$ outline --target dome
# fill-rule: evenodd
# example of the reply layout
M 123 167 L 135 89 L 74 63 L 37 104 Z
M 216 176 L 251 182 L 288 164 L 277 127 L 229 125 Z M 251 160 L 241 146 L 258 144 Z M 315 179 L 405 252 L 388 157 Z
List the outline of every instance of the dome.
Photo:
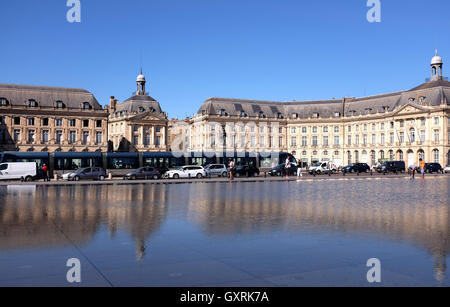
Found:
M 144 75 L 142 74 L 138 75 L 138 76 L 136 81 L 139 82 L 145 82 L 146 80 Z
M 442 58 L 439 55 L 438 57 L 437 51 L 437 49 L 435 55 L 432 59 L 431 64 L 432 65 L 443 64 Z

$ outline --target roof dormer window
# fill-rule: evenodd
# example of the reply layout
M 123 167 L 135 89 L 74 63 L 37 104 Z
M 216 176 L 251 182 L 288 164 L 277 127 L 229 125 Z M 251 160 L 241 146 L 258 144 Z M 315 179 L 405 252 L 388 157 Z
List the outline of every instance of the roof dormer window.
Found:
M 31 107 L 37 107 L 38 105 L 36 101 L 32 99 L 31 98 L 28 102 L 28 106 Z
M 421 96 L 420 98 L 419 96 L 419 103 L 421 103 L 425 102 L 426 97 L 425 96 Z
M 226 109 L 221 109 L 220 114 L 222 116 L 227 116 L 227 114 L 225 110 Z
M 339 112 L 335 112 L 334 115 L 334 117 L 339 118 L 341 115 L 341 113 Z
M 384 112 L 388 112 L 389 110 L 389 106 L 383 106 L 383 110 Z
M 247 116 L 245 112 L 243 111 L 241 111 L 240 114 L 241 117 L 246 117 Z
M 0 98 L 0 106 L 7 106 L 8 104 L 8 100 L 5 98 Z
M 282 119 L 283 117 L 282 113 L 278 112 L 277 117 L 278 119 Z
M 263 112 L 261 110 L 258 114 L 259 119 L 260 118 L 264 118 L 265 117 Z
M 297 119 L 298 117 L 298 113 L 293 113 L 292 115 L 292 119 Z
M 61 101 L 57 101 L 56 104 L 56 108 L 59 109 L 63 109 L 65 108 L 65 104 Z
M 83 102 L 82 107 L 83 110 L 88 110 L 92 109 L 92 108 L 89 102 Z
M 319 118 L 320 114 L 316 112 L 317 113 L 313 113 L 312 115 L 312 118 Z
M 139 112 L 141 113 L 145 112 L 145 108 L 141 106 L 139 108 Z
M 415 100 L 415 98 L 409 98 L 409 102 L 414 102 Z

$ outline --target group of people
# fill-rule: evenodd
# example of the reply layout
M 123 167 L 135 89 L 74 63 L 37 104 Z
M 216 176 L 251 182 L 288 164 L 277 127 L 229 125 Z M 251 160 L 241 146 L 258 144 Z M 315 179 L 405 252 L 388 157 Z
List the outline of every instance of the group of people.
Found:
M 418 168 L 413 164 L 409 166 L 409 169 L 412 180 L 413 179 L 415 178 L 415 173 L 417 169 L 419 171 L 423 179 L 425 175 L 425 169 L 426 165 L 424 160 L 423 159 L 419 159 L 419 166 Z
M 289 157 L 287 157 L 285 163 L 285 168 L 286 178 L 289 178 L 289 176 L 292 172 L 291 171 L 292 166 L 292 162 L 291 162 Z M 303 177 L 302 168 L 302 166 L 300 160 L 297 164 L 297 178 Z

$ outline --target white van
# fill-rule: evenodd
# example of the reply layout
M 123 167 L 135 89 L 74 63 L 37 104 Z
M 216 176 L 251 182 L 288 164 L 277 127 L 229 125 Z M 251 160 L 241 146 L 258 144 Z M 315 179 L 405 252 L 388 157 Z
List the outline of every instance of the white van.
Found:
M 15 163 L 4 163 L 0 164 L 0 180 L 21 180 L 29 182 L 36 178 L 37 174 L 37 164 L 34 162 L 19 162 Z

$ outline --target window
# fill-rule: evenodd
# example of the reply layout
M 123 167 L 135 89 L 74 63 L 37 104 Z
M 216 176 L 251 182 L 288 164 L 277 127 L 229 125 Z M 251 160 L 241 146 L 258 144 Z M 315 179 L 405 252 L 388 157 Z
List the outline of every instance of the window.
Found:
M 56 140 L 55 138 L 56 144 L 60 144 L 62 140 L 62 138 L 63 132 L 61 130 L 57 130 L 56 133 Z
M 359 132 L 359 125 L 356 125 L 356 132 Z
M 328 126 L 324 126 L 323 129 L 323 133 L 328 133 Z
M 348 135 L 348 145 L 352 145 L 352 136 L 350 135 Z
M 426 124 L 426 119 L 422 118 L 421 121 L 421 126 L 425 126 Z
M 69 144 L 72 144 L 76 142 L 76 131 L 70 131 L 69 134 Z
M 291 146 L 296 147 L 297 145 L 297 141 L 296 143 L 297 139 L 296 137 L 291 137 Z
M 352 130 L 352 128 L 349 124 L 348 128 L 348 132 L 351 132 Z
M 368 127 L 368 125 L 366 124 L 364 124 L 364 131 L 367 131 Z
M 6 124 L 6 120 L 5 116 L 0 116 L 0 124 L 5 125 Z
M 383 145 L 384 147 L 385 143 L 385 135 L 383 132 L 381 135 L 381 145 Z
M 400 132 L 399 135 L 399 140 L 400 144 L 403 144 L 404 142 L 404 132 Z
M 375 145 L 376 143 L 376 134 L 372 134 L 372 139 L 371 144 Z
M 328 136 L 323 136 L 323 146 L 328 146 Z
M 157 126 L 156 129 L 156 133 L 160 133 L 161 131 L 161 127 Z M 215 128 L 212 130 L 210 131 L 216 131 L 214 130 Z
M 302 136 L 302 146 L 307 146 L 308 142 L 307 141 L 307 137 L 306 136 Z
M 334 136 L 334 144 L 335 146 L 339 146 L 340 142 L 340 140 L 339 136 Z
M 405 124 L 404 120 L 401 120 L 400 123 L 400 128 L 403 128 L 404 126 L 404 122 Z M 392 128 L 393 128 L 393 127 L 392 126 Z
M 294 134 L 296 133 L 296 128 L 294 127 L 292 128 L 291 129 L 291 133 Z
M 14 130 L 14 142 L 20 142 L 20 130 L 16 130 L 18 129 Z
M 383 123 L 380 124 L 380 129 L 383 130 L 385 129 L 385 124 Z M 393 127 L 392 126 L 392 128 L 393 128 Z
M 283 145 L 283 137 L 279 137 L 279 146 L 282 147 Z
M 313 133 L 317 133 L 318 130 L 317 127 L 313 127 L 312 130 Z
M 134 135 L 133 138 L 133 145 L 139 145 L 139 137 L 136 135 Z
M 76 127 L 76 119 L 70 119 L 69 123 L 70 127 Z
M 89 120 L 83 120 L 83 127 L 89 127 Z
M 339 133 L 340 130 L 338 126 L 335 126 L 334 128 L 334 132 L 337 133 Z
M 409 132 L 409 138 L 411 143 L 414 143 L 415 141 L 415 129 L 413 128 L 411 128 Z
M 372 125 L 372 131 L 375 131 L 376 129 L 376 125 L 374 122 Z
M 42 142 L 44 143 L 48 143 L 49 139 L 49 131 L 47 130 L 43 130 L 42 133 Z
M 439 130 L 435 129 L 434 132 L 434 138 L 433 136 L 434 142 L 438 143 L 440 138 L 439 137 Z
M 101 144 L 102 142 L 102 132 L 96 132 L 95 143 L 96 144 Z
M 312 118 L 319 118 L 319 113 L 313 113 Z
M 393 134 L 391 131 L 390 136 L 390 144 L 394 144 L 395 142 L 394 132 Z
M 35 132 L 34 130 L 29 130 L 28 133 L 28 141 L 29 143 L 33 143 L 34 142 L 34 138 Z
M 251 146 L 252 148 L 256 146 L 256 137 L 255 136 L 251 136 Z
M 82 109 L 87 110 L 88 110 L 92 109 L 91 105 L 87 102 L 84 102 L 82 105 Z
M 89 132 L 87 131 L 83 131 L 82 138 L 82 143 L 83 145 L 87 145 L 89 140 Z
M 8 102 L 6 98 L 0 98 L 0 106 L 7 106 L 8 104 Z
M 29 100 L 28 102 L 28 106 L 31 107 L 37 107 L 37 102 L 34 100 Z
M 49 119 L 48 118 L 44 118 L 43 120 L 42 118 L 42 126 L 48 126 L 49 124 Z
M 20 117 L 14 117 L 14 125 L 20 125 L 21 123 Z
M 27 124 L 30 126 L 34 126 L 35 123 L 34 118 L 27 118 Z
M 359 135 L 356 135 L 355 138 L 355 145 L 357 145 L 358 147 L 359 143 Z
M 260 126 L 260 133 L 264 133 L 264 126 Z M 295 132 L 294 131 L 294 133 L 295 133 Z
M 317 136 L 313 136 L 312 139 L 312 144 L 313 146 L 317 146 L 318 145 Z
M 61 127 L 62 125 L 62 119 L 58 118 L 59 119 L 55 119 L 55 124 L 57 127 Z
M 394 154 L 393 150 L 390 150 L 389 153 L 389 158 L 391 161 L 394 160 Z
M 436 150 L 433 150 L 434 163 L 439 163 L 439 150 L 435 149 Z
M 302 127 L 302 133 L 307 133 L 307 128 L 306 127 Z
M 434 125 L 439 125 L 439 117 L 435 117 L 434 120 Z
M 363 145 L 367 145 L 367 136 L 365 133 L 363 136 Z
M 420 137 L 419 135 L 420 141 L 421 142 L 425 142 L 425 130 L 421 130 L 420 133 Z M 449 132 L 449 136 L 450 138 L 450 134 Z
M 102 126 L 102 120 L 97 120 L 96 122 L 96 126 L 97 128 L 101 128 Z M 147 128 L 148 130 L 148 127 Z
M 155 143 L 156 146 L 160 146 L 161 144 L 161 137 L 160 136 L 156 136 Z
M 139 128 L 139 126 L 135 125 L 133 127 L 133 132 L 138 132 Z
M 324 151 L 323 154 L 324 156 L 328 156 L 328 151 Z
M 57 109 L 61 109 L 65 108 L 65 106 L 63 102 L 61 101 L 57 101 L 56 103 L 56 107 Z
M 146 146 L 150 145 L 150 134 L 146 133 L 148 134 L 145 134 L 144 139 L 144 145 Z
M 265 140 L 264 136 L 260 136 L 260 145 L 261 147 L 265 146 Z

